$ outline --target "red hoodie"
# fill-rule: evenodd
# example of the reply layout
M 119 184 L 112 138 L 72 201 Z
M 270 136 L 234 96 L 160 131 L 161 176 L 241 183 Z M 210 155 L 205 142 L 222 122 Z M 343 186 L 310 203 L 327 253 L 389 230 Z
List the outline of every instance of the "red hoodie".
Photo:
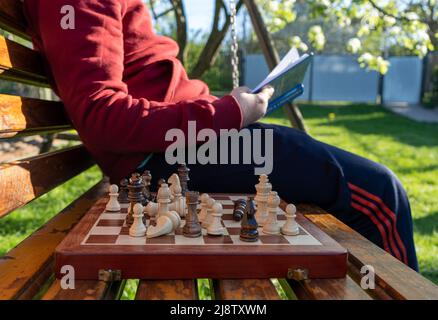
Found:
M 183 67 L 176 57 L 179 49 L 176 43 L 169 38 L 156 35 L 153 30 L 149 13 L 141 0 L 25 0 L 25 8 L 35 48 L 43 54 L 49 66 L 53 87 L 64 103 L 67 111 L 84 144 L 105 173 L 115 180 L 128 175 L 141 163 L 149 152 L 162 152 L 170 143 L 165 141 L 165 133 L 171 128 L 179 128 L 186 132 L 188 121 L 196 121 L 197 130 L 212 128 L 217 132 L 221 129 L 240 129 L 242 121 L 241 110 L 236 100 L 230 96 L 219 99 L 211 95 L 206 84 L 198 80 L 189 80 Z M 66 4 L 75 8 L 75 29 L 64 30 L 61 26 L 61 20 L 65 15 L 60 11 Z

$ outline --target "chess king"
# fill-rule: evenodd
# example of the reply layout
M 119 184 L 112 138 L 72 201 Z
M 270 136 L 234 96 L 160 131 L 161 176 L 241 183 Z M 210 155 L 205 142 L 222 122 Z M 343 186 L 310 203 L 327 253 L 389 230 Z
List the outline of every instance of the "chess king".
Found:
M 273 160 L 270 181 L 282 199 L 290 203 L 311 202 L 329 211 L 339 219 L 413 269 L 418 270 L 409 200 L 403 187 L 392 171 L 382 165 L 319 141 L 296 129 L 257 122 L 266 114 L 268 101 L 273 94 L 273 88 L 266 87 L 256 94 L 251 94 L 249 88 L 239 87 L 220 98 L 211 95 L 208 86 L 200 80 L 189 78 L 182 64 L 177 58 L 179 50 L 177 43 L 171 39 L 154 33 L 150 13 L 142 0 L 106 0 L 103 6 L 100 0 L 80 0 L 68 1 L 74 10 L 75 28 L 62 28 L 60 12 L 66 0 L 25 0 L 25 13 L 35 49 L 41 52 L 47 64 L 54 90 L 62 100 L 66 111 L 86 147 L 104 172 L 115 184 L 135 171 L 150 170 L 155 177 L 169 177 L 176 168 L 166 162 L 165 152 L 170 143 L 166 138 L 166 133 L 173 129 L 180 129 L 187 137 L 190 121 L 196 122 L 196 134 L 207 127 L 219 135 L 221 130 L 241 130 L 251 137 L 251 141 L 262 141 L 262 150 L 266 150 L 261 134 L 272 134 L 272 148 L 266 157 Z M 217 192 L 252 193 L 257 179 L 253 172 L 260 162 L 257 157 L 262 154 L 245 144 L 239 143 L 236 150 L 230 146 L 226 149 L 212 148 L 218 152 L 217 158 L 228 161 L 191 164 L 191 183 L 192 189 L 210 193 Z M 194 143 L 184 139 L 186 149 L 195 148 Z

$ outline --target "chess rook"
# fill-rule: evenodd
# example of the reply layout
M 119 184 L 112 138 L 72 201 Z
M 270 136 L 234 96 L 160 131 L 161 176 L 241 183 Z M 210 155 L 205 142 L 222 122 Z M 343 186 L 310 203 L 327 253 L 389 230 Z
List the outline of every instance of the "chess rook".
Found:
M 190 238 L 200 237 L 202 234 L 202 229 L 200 224 L 198 220 L 197 211 L 197 207 L 199 196 L 199 192 L 187 191 L 186 194 L 186 203 L 188 210 L 186 217 L 186 221 L 183 230 L 183 235 Z
M 118 195 L 119 197 L 118 190 L 119 192 L 118 187 L 117 185 L 111 185 L 109 188 L 109 201 L 106 206 L 106 211 L 113 212 L 119 212 L 121 209 L 120 205 L 118 201 Z
M 278 208 L 280 204 L 280 199 L 276 191 L 271 191 L 268 198 L 268 217 L 263 227 L 263 233 L 274 235 L 280 234 L 280 228 L 277 217 L 278 213 Z
M 128 214 L 126 220 L 127 226 L 131 226 L 133 222 L 133 207 L 134 207 L 136 203 L 143 203 L 143 185 L 142 180 L 139 173 L 133 173 L 129 181 L 128 188 L 128 199 L 130 203 Z
M 133 222 L 130 228 L 129 229 L 129 235 L 132 237 L 141 237 L 145 236 L 146 232 L 146 226 L 144 225 L 143 218 L 143 207 L 140 203 L 136 203 L 134 206 L 133 211 Z

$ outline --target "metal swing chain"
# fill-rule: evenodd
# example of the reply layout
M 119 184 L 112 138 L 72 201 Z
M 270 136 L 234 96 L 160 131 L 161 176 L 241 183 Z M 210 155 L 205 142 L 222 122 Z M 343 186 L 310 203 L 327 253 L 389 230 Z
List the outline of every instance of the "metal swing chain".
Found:
M 232 57 L 231 55 L 232 74 L 233 88 L 239 87 L 239 63 L 238 50 L 237 27 L 237 12 L 235 0 L 229 0 L 230 6 L 230 12 L 231 34 L 232 42 L 231 47 L 231 51 Z

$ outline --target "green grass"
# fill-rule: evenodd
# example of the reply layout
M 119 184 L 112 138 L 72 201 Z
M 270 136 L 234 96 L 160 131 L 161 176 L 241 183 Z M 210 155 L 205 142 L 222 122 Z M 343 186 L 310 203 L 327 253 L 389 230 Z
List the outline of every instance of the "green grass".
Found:
M 421 272 L 426 277 L 438 284 L 438 125 L 417 123 L 395 115 L 378 106 L 364 105 L 334 105 L 325 107 L 310 105 L 302 105 L 301 108 L 310 134 L 317 139 L 336 146 L 386 165 L 397 174 L 408 193 L 412 208 L 414 224 L 414 235 Z M 289 125 L 288 121 L 280 110 L 264 120 L 266 122 L 284 125 Z
M 415 239 L 422 274 L 438 284 L 438 125 L 419 124 L 384 111 L 381 107 L 362 105 L 321 107 L 310 105 L 306 105 L 301 108 L 311 135 L 320 140 L 369 158 L 388 166 L 399 176 L 410 197 L 414 217 Z M 19 209 L 0 220 L 0 256 L 7 252 L 71 202 L 101 179 L 101 171 L 94 167 L 52 191 L 23 208 Z M 138 280 L 128 280 L 121 299 L 133 299 L 138 284 Z M 206 278 L 198 281 L 199 294 L 202 299 L 211 299 L 210 284 Z M 289 122 L 280 110 L 264 121 L 288 126 Z M 291 293 L 281 292 L 283 298 Z M 280 289 L 280 282 L 273 282 Z

